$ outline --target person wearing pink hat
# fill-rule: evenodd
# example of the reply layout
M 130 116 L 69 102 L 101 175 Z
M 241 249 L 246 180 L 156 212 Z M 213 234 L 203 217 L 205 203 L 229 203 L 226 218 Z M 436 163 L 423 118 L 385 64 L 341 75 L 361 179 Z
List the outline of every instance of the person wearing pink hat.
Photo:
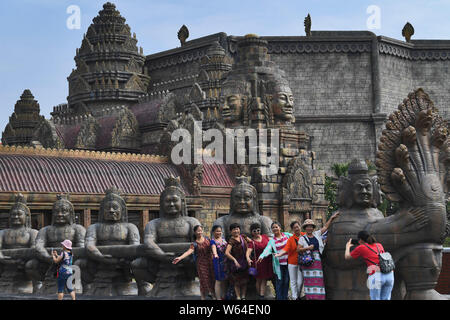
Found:
M 71 282 L 73 273 L 71 266 L 73 261 L 72 248 L 72 242 L 69 240 L 64 240 L 61 244 L 63 248 L 62 254 L 58 256 L 57 252 L 55 251 L 52 252 L 52 257 L 55 264 L 59 264 L 57 275 L 58 296 L 58 300 L 63 300 L 64 296 L 64 291 L 66 287 L 71 296 L 72 300 L 76 300 L 76 294 L 70 282 L 69 286 L 69 281 Z

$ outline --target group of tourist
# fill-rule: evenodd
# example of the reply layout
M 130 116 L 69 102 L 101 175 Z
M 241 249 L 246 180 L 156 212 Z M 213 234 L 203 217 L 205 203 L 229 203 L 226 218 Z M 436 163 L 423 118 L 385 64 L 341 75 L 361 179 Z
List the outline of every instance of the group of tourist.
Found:
M 302 225 L 297 221 L 292 222 L 290 226 L 293 233 L 283 232 L 280 222 L 273 222 L 271 226 L 273 238 L 261 233 L 261 226 L 258 222 L 250 225 L 251 237 L 241 234 L 241 227 L 238 223 L 231 224 L 229 228 L 231 235 L 227 242 L 223 237 L 223 229 L 218 225 L 212 227 L 212 240 L 203 234 L 203 227 L 199 225 L 194 228 L 195 240 L 191 245 L 188 251 L 173 260 L 173 264 L 177 264 L 182 260 L 193 254 L 200 282 L 201 297 L 203 301 L 209 295 L 214 299 L 224 300 L 230 297 L 226 294 L 234 290 L 235 300 L 246 300 L 247 287 L 251 277 L 255 278 L 257 299 L 264 300 L 268 280 L 273 281 L 277 300 L 288 300 L 289 286 L 291 290 L 291 296 L 293 300 L 325 300 L 325 289 L 321 257 L 326 241 L 326 233 L 331 223 L 340 213 L 336 212 L 321 229 L 317 230 L 314 221 L 307 218 Z M 345 258 L 349 259 L 361 257 L 366 261 L 368 267 L 379 264 L 378 255 L 373 253 L 370 249 L 380 250 L 384 252 L 382 245 L 375 242 L 375 238 L 364 231 L 358 234 L 358 246 L 350 255 L 351 238 L 348 243 Z M 370 289 L 371 300 L 380 299 L 389 300 L 394 281 L 393 272 L 383 276 L 382 288 Z M 299 263 L 299 258 L 307 252 L 312 258 L 312 263 L 308 265 Z M 374 272 L 369 275 L 369 281 L 374 281 Z

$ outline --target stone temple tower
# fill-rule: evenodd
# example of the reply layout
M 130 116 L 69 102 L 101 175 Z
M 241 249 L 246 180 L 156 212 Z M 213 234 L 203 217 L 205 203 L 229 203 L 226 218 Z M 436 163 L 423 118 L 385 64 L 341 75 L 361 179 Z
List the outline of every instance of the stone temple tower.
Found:
M 45 120 L 43 116 L 40 115 L 40 107 L 38 103 L 34 98 L 30 90 L 26 89 L 23 93 L 20 100 L 17 101 L 14 112 L 10 117 L 10 119 L 2 135 L 2 144 L 7 145 L 27 145 L 31 143 L 33 137 L 33 133 L 40 123 Z
M 137 47 L 136 34 L 131 34 L 130 27 L 125 23 L 126 19 L 121 16 L 114 4 L 108 2 L 94 19 L 83 39 L 81 47 L 77 51 L 75 59 L 76 67 L 68 78 L 69 86 L 68 106 L 64 108 L 56 107 L 52 115 L 59 116 L 63 113 L 72 115 L 91 114 L 96 118 L 104 107 L 129 106 L 138 102 L 138 97 L 146 93 L 150 79 L 144 68 L 145 57 L 142 49 Z

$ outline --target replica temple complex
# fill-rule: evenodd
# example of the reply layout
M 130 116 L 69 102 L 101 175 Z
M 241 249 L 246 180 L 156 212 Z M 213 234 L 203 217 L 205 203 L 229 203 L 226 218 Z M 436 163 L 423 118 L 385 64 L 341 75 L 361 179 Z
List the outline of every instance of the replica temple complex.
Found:
M 369 177 L 364 162 L 353 161 L 347 178 L 340 181 L 339 204 L 344 212 L 330 230 L 330 239 L 337 240 L 325 251 L 329 298 L 367 299 L 367 291 L 349 280 L 360 266 L 350 265 L 343 271 L 338 268 L 345 244 L 341 235 L 356 234 L 362 228 L 370 226 L 397 258 L 406 287 L 396 289 L 396 298 L 436 299 L 434 287 L 441 268 L 442 242 L 450 232 L 450 228 L 444 207 L 449 181 L 449 143 L 446 119 L 450 118 L 450 73 L 450 40 L 396 40 L 364 31 L 310 31 L 310 19 L 305 36 L 289 37 L 230 36 L 220 33 L 189 41 L 186 26 L 179 31 L 180 47 L 146 56 L 136 37 L 114 4 L 108 2 L 94 19 L 83 38 L 75 57 L 76 66 L 68 77 L 69 89 L 67 103 L 55 106 L 49 119 L 41 115 L 37 97 L 28 89 L 23 92 L 3 133 L 0 149 L 0 231 L 0 248 L 20 256 L 17 250 L 35 250 L 21 256 L 21 268 L 7 267 L 0 277 L 0 291 L 26 292 L 30 286 L 36 294 L 53 286 L 42 272 L 49 263 L 46 247 L 64 237 L 58 228 L 70 228 L 76 237 L 86 236 L 75 248 L 83 274 L 83 290 L 94 295 L 142 294 L 156 297 L 175 296 L 173 289 L 181 286 L 186 295 L 194 293 L 192 269 L 172 268 L 167 253 L 181 253 L 188 247 L 192 235 L 189 229 L 199 221 L 208 234 L 214 224 L 222 225 L 227 233 L 230 221 L 242 221 L 244 232 L 256 220 L 270 233 L 270 221 L 279 221 L 286 229 L 292 221 L 310 218 L 320 227 L 326 222 L 328 205 L 324 193 L 325 175 L 334 163 L 348 162 L 354 158 L 376 162 L 379 178 Z M 170 154 L 176 143 L 170 137 L 179 128 L 192 134 L 200 127 L 200 132 L 212 129 L 225 135 L 229 129 L 266 132 L 280 147 L 269 152 L 279 165 L 275 174 L 267 175 L 268 165 L 264 163 L 222 164 L 207 162 L 174 164 Z M 359 206 L 351 201 L 352 183 L 361 178 L 369 178 L 374 187 L 373 202 Z M 252 216 L 244 218 L 235 213 L 230 195 L 251 190 L 254 202 Z M 412 208 L 404 207 L 399 214 L 386 218 L 376 209 L 382 193 L 390 200 L 405 204 L 417 198 Z M 413 264 L 415 245 L 433 262 L 425 267 L 432 274 L 421 278 L 419 267 Z M 183 204 L 179 212 L 168 214 L 162 202 L 170 191 L 179 196 Z M 17 245 L 8 242 L 9 234 L 22 226 L 31 236 Z M 13 227 L 10 216 L 18 205 L 27 216 L 27 223 Z M 54 219 L 64 202 L 73 218 L 59 223 Z M 119 203 L 118 218 L 109 215 L 104 208 L 112 201 Z M 138 292 L 131 292 L 131 276 L 118 269 L 132 270 L 138 284 Z M 193 154 L 206 153 L 205 143 L 192 148 Z M 429 216 L 419 209 L 424 206 L 434 208 Z M 15 280 L 27 274 L 31 283 Z M 121 229 L 119 233 L 107 232 L 105 228 Z M 108 258 L 122 261 L 118 268 Z M 243 152 L 252 149 L 247 139 Z M 175 230 L 172 240 L 166 230 Z M 184 279 L 173 284 L 175 275 Z M 415 164 L 411 168 L 408 149 Z M 343 228 L 339 220 L 350 224 Z

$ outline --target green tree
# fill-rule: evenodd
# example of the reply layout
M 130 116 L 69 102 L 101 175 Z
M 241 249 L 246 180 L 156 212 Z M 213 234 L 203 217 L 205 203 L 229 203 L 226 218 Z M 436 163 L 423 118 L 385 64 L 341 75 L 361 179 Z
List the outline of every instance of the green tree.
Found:
M 337 163 L 332 165 L 332 169 L 336 177 L 325 175 L 325 198 L 329 203 L 327 211 L 327 219 L 331 218 L 332 213 L 338 209 L 338 205 L 336 200 L 337 192 L 337 181 L 339 177 L 348 175 L 348 169 L 349 163 Z

